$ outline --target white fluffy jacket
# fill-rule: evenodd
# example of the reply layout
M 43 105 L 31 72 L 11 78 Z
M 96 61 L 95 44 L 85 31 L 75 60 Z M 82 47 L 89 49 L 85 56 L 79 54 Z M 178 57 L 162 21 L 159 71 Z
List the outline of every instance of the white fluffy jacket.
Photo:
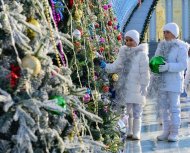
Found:
M 176 39 L 175 40 L 169 41 L 161 41 L 156 51 L 155 55 L 160 55 L 164 57 L 169 66 L 169 67 L 168 71 L 160 74 L 159 88 L 164 91 L 179 92 L 183 92 L 184 71 L 187 67 L 188 55 L 187 56 L 188 50 L 188 44 L 187 44 L 180 40 Z
M 148 45 L 149 44 L 146 43 L 142 44 L 138 45 L 140 46 L 130 48 L 126 46 L 122 46 L 119 51 L 117 58 L 114 63 L 110 64 L 106 64 L 106 71 L 109 73 L 116 73 L 119 75 L 119 79 L 116 84 L 115 89 L 116 87 L 116 99 L 120 105 L 126 105 L 126 103 L 130 103 L 145 104 L 146 100 L 145 96 L 141 96 L 140 90 L 141 86 L 143 86 L 147 87 L 149 83 L 150 77 L 149 69 L 148 62 L 149 64 L 148 51 Z

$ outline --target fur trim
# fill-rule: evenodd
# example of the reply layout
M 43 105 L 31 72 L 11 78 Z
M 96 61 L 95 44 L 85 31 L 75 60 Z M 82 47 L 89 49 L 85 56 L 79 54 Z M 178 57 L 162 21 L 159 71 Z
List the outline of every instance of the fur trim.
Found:
M 178 39 L 174 39 L 170 41 L 168 41 L 164 40 L 160 42 L 158 49 L 159 51 L 160 49 L 160 55 L 164 57 L 166 60 L 168 57 L 168 55 L 171 50 L 171 48 L 176 47 L 180 49 L 180 48 L 184 48 L 188 50 L 188 44 Z
M 135 52 L 142 51 L 146 53 L 147 54 L 148 54 L 148 50 L 149 48 L 147 43 L 143 43 L 137 46 L 138 47 L 134 47 L 128 48 L 130 47 L 124 46 L 123 45 L 123 49 L 125 47 L 125 49 L 131 52 Z
M 147 43 L 144 43 L 140 44 L 140 45 L 136 47 L 136 49 L 144 52 L 147 54 L 148 54 L 148 52 L 149 48 Z

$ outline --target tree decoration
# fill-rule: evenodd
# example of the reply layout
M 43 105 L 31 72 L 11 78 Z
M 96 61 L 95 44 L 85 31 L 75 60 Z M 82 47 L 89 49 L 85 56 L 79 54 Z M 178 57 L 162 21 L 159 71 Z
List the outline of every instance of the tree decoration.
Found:
M 32 70 L 32 74 L 35 76 L 39 74 L 41 71 L 41 64 L 39 60 L 39 59 L 34 56 L 30 55 L 26 55 L 22 60 L 22 67 L 25 68 L 30 68 L 28 69 Z
M 90 95 L 91 93 L 90 87 L 89 89 L 88 87 L 86 93 Z
M 118 127 L 120 132 L 125 133 L 127 132 L 127 129 L 125 124 L 123 120 L 121 118 L 118 122 Z
M 95 23 L 95 28 L 99 28 L 101 26 L 97 23 Z
M 109 5 L 108 3 L 108 8 L 111 8 L 112 6 L 111 2 Z
M 83 14 L 82 10 L 78 9 L 76 9 L 74 13 L 74 16 L 73 17 L 76 22 L 81 22 L 81 17 L 82 19 Z
M 109 86 L 105 85 L 104 84 L 102 88 L 103 92 L 109 92 Z
M 18 66 L 13 65 L 15 64 L 11 64 L 10 67 L 11 71 L 9 75 L 5 77 L 10 79 L 10 85 L 12 89 L 15 88 L 18 82 L 18 80 L 20 76 L 20 67 Z
M 58 47 L 59 47 L 59 51 L 58 51 L 56 43 L 54 34 L 52 29 L 51 20 L 49 12 L 49 8 L 47 2 L 44 0 L 44 4 L 46 9 L 45 10 L 45 14 L 47 18 L 48 23 L 48 27 L 50 31 L 50 37 L 53 44 L 53 48 L 55 52 L 56 56 L 56 59 L 59 67 L 61 67 L 61 65 L 60 58 L 62 62 L 62 63 L 66 68 L 67 66 L 68 65 L 66 56 L 62 48 L 63 48 L 60 39 L 59 40 Z M 55 9 L 53 3 L 51 3 L 52 5 L 53 19 L 55 22 L 55 28 L 56 32 L 58 30 L 57 27 L 58 23 L 57 16 L 55 14 Z M 58 37 L 58 38 L 60 38 L 59 34 Z
M 71 9 L 72 9 L 74 2 L 74 0 L 68 0 L 68 8 Z
M 108 5 L 104 4 L 106 5 L 103 5 L 103 9 L 106 10 L 108 10 Z
M 61 96 L 53 96 L 49 98 L 51 99 L 44 102 L 44 104 L 45 109 L 46 109 L 52 113 L 57 115 L 61 115 L 64 111 L 65 113 L 66 107 L 66 103 L 65 99 Z
M 81 32 L 77 29 L 75 29 L 72 34 L 74 38 L 76 38 L 78 40 L 82 39 L 81 38 Z
M 104 47 L 100 47 L 99 51 L 100 49 L 100 52 L 102 52 L 106 49 Z
M 57 101 L 57 103 L 55 103 L 63 108 L 66 108 L 66 103 L 65 99 L 61 96 L 51 96 L 50 99 L 56 99 Z
M 101 37 L 99 41 L 101 42 L 99 43 L 105 43 L 105 38 Z
M 117 25 L 117 29 L 121 28 L 120 27 L 119 22 Z
M 35 19 L 31 17 L 32 18 L 28 18 L 27 21 L 29 23 L 33 25 L 37 28 L 40 29 L 40 25 L 38 21 Z M 30 39 L 34 39 L 36 36 L 36 32 L 31 29 L 27 29 L 27 35 Z
M 94 23 L 93 25 L 92 23 L 88 25 L 88 31 L 90 36 L 93 37 L 94 36 L 94 32 L 95 30 Z
M 112 24 L 112 21 L 108 21 L 108 26 L 112 26 L 113 22 Z
M 97 16 L 95 15 L 91 15 L 90 18 L 91 22 L 96 22 L 97 20 Z
M 82 36 L 84 32 L 83 31 L 83 27 L 79 26 L 77 26 L 77 29 L 80 31 L 81 35 Z
M 98 100 L 99 99 L 101 98 L 101 95 L 98 91 L 94 90 L 92 92 L 93 97 Z
M 119 78 L 118 73 L 117 75 L 116 73 L 112 75 L 112 80 L 114 81 L 118 81 Z
M 52 6 L 52 8 L 55 8 L 56 15 L 53 11 L 54 15 L 55 16 L 56 16 L 58 21 L 59 23 L 59 21 L 64 19 L 64 14 L 63 16 L 65 6 L 64 5 L 61 0 L 51 0 Z
M 88 102 L 89 102 L 91 98 L 89 94 L 87 92 L 83 97 L 83 102 L 87 103 Z
M 114 30 L 117 30 L 118 29 L 117 26 L 114 26 Z
M 77 42 L 74 42 L 74 47 L 75 45 L 76 49 L 80 49 L 81 48 L 81 44 L 78 40 Z
M 120 41 L 122 40 L 122 35 L 120 33 L 117 37 L 117 40 Z

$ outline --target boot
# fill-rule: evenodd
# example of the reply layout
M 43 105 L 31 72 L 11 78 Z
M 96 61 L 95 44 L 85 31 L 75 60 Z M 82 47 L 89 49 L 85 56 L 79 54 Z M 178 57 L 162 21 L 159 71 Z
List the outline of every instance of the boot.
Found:
M 133 122 L 133 137 L 131 137 L 135 140 L 140 140 L 141 128 L 141 119 L 134 119 Z
M 133 118 L 128 118 L 128 125 L 129 125 L 127 134 L 127 138 L 132 138 L 133 134 Z
M 173 142 L 179 141 L 177 140 L 179 139 L 178 136 L 179 131 L 178 133 L 179 128 L 174 126 L 174 128 L 173 126 L 170 130 L 170 133 L 168 137 L 168 141 Z
M 170 133 L 169 130 L 169 125 L 165 123 L 163 126 L 163 133 L 159 136 L 157 136 L 157 140 L 162 141 L 168 140 L 168 137 Z
M 164 131 L 161 135 L 157 136 L 157 140 L 162 141 L 168 140 L 169 132 L 168 131 Z

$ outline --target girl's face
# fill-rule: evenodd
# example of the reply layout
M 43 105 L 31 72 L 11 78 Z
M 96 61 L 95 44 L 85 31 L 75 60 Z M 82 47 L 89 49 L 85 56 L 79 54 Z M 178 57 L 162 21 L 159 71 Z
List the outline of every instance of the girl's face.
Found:
M 126 46 L 131 47 L 136 47 L 137 45 L 135 41 L 130 37 L 127 36 L 125 39 L 126 41 Z
M 175 36 L 169 31 L 164 31 L 163 34 L 166 41 L 172 41 L 170 40 L 175 39 Z

